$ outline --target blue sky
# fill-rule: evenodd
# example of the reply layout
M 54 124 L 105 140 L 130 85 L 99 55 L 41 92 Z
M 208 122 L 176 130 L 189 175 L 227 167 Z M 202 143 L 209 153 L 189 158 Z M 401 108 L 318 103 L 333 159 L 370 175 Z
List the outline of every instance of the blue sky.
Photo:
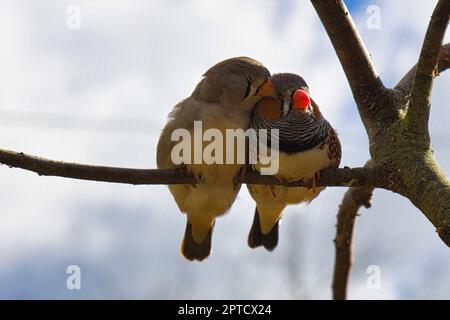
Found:
M 341 67 L 320 21 L 308 1 L 221 1 L 66 1 L 48 0 L 36 2 L 5 0 L 0 3 L 0 38 L 3 42 L 0 54 L 0 147 L 67 161 L 131 167 L 155 167 L 155 149 L 159 133 L 173 105 L 190 94 L 204 71 L 218 61 L 232 56 L 247 55 L 260 60 L 273 72 L 295 71 L 304 77 L 327 119 L 336 127 L 343 145 L 343 165 L 360 166 L 369 158 L 367 138 Z M 165 186 L 131 186 L 42 177 L 26 172 L 0 166 L 2 200 L 0 207 L 0 298 L 274 298 L 329 299 L 334 254 L 333 244 L 335 217 L 344 189 L 330 187 L 308 206 L 289 207 L 282 220 L 280 246 L 272 253 L 247 249 L 246 238 L 255 206 L 244 187 L 230 213 L 216 222 L 212 257 L 203 263 L 189 263 L 180 256 L 178 250 L 185 223 Z M 441 276 L 450 269 L 448 252 L 425 217 L 404 198 L 386 191 L 376 190 L 371 210 L 363 210 L 356 229 L 356 261 L 350 285 L 350 297 L 363 299 L 390 298 L 449 298 L 450 279 Z M 375 1 L 350 1 L 348 6 L 385 84 L 392 85 L 416 62 L 434 1 Z M 444 73 L 436 80 L 431 118 L 431 134 L 437 158 L 448 173 L 450 164 L 447 140 L 450 119 L 446 105 L 450 76 Z M 67 290 L 66 267 L 79 264 L 82 272 L 82 290 Z M 68 5 L 78 5 L 82 13 L 81 30 L 66 29 Z M 382 272 L 382 287 L 378 291 L 367 288 L 367 267 L 378 265 Z M 381 29 L 366 28 L 368 4 L 377 4 L 381 10 Z
M 349 10 L 351 13 L 352 14 L 357 14 L 366 10 L 367 6 L 367 5 L 374 4 L 372 5 L 377 5 L 380 1 L 357 0 L 355 0 L 353 1 L 349 0 L 351 1 L 346 1 L 346 5 Z

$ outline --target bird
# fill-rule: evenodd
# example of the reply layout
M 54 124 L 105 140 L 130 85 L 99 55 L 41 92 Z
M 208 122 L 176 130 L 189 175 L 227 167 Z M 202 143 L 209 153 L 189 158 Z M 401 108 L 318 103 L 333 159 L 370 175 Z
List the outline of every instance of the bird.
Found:
M 335 130 L 323 116 L 318 106 L 310 96 L 308 85 L 301 76 L 291 73 L 279 73 L 272 76 L 275 97 L 267 97 L 259 101 L 253 110 L 250 128 L 258 129 L 278 129 L 278 150 L 271 150 L 271 152 L 278 152 L 279 168 L 275 176 L 281 181 L 289 182 L 303 180 L 312 180 L 313 188 L 257 185 L 247 184 L 250 195 L 257 202 L 253 221 L 248 237 L 248 247 L 255 248 L 262 246 L 269 251 L 273 251 L 278 244 L 279 230 L 279 224 L 284 208 L 289 205 L 310 202 L 320 194 L 325 188 L 316 186 L 320 171 L 327 168 L 337 168 L 341 160 L 341 145 Z M 253 164 L 249 164 L 251 170 L 260 172 L 262 165 L 258 160 Z M 270 139 L 266 146 L 270 148 Z
M 261 62 L 248 57 L 233 57 L 215 64 L 206 71 L 190 96 L 178 103 L 169 114 L 167 122 L 161 133 L 157 147 L 157 167 L 161 169 L 180 168 L 195 176 L 198 183 L 191 185 L 168 185 L 170 190 L 180 211 L 186 214 L 187 218 L 184 236 L 181 243 L 180 252 L 187 259 L 191 261 L 202 261 L 210 255 L 212 234 L 214 228 L 216 217 L 224 215 L 231 207 L 242 185 L 235 183 L 235 177 L 242 173 L 246 166 L 245 162 L 232 161 L 234 163 L 197 163 L 190 161 L 192 163 L 174 163 L 171 152 L 176 142 L 172 141 L 171 136 L 176 129 L 185 129 L 192 134 L 194 130 L 194 121 L 201 121 L 203 132 L 209 129 L 218 129 L 224 136 L 227 129 L 248 129 L 252 110 L 256 103 L 264 97 L 273 95 L 273 89 L 270 72 Z M 192 149 L 195 149 L 195 142 L 191 142 Z M 225 149 L 222 158 L 226 158 Z M 204 141 L 200 147 L 205 148 Z

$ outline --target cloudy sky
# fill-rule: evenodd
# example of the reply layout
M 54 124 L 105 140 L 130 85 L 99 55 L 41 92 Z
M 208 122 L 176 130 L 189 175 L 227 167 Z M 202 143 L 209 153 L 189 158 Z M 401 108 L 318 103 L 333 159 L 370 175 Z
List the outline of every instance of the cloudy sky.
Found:
M 103 165 L 155 168 L 156 140 L 172 106 L 191 92 L 205 70 L 213 64 L 228 57 L 246 55 L 261 61 L 273 72 L 296 72 L 304 77 L 327 119 L 336 127 L 343 145 L 343 166 L 361 166 L 368 158 L 367 138 L 342 70 L 328 38 L 309 1 L 194 1 L 168 1 L 44 0 L 40 1 L 2 0 L 0 6 L 0 147 L 61 160 Z M 185 224 L 166 186 L 134 186 L 80 181 L 48 177 L 2 166 L 0 170 L 0 298 L 168 298 L 329 299 L 334 257 L 333 245 L 335 217 L 344 189 L 328 188 L 311 205 L 291 207 L 285 211 L 279 247 L 272 253 L 247 248 L 246 239 L 255 207 L 244 187 L 230 213 L 216 222 L 212 256 L 203 263 L 189 263 L 181 257 L 178 250 Z M 429 222 L 408 200 L 390 192 L 376 190 L 371 210 L 363 210 L 356 229 L 356 260 L 350 284 L 350 299 L 394 298 L 450 298 L 450 256 Z M 435 1 L 351 1 L 350 10 L 385 84 L 392 87 L 415 62 Z M 446 171 L 450 171 L 450 152 L 447 141 L 450 113 L 447 107 L 450 79 L 448 72 L 437 79 L 433 95 L 431 134 L 437 158 Z M 68 290 L 66 268 L 75 264 L 81 268 L 81 290 Z M 71 5 L 81 10 L 81 29 L 67 28 Z M 380 28 L 368 28 L 368 8 L 371 4 L 380 10 Z M 381 287 L 377 289 L 367 285 L 371 265 L 381 270 Z

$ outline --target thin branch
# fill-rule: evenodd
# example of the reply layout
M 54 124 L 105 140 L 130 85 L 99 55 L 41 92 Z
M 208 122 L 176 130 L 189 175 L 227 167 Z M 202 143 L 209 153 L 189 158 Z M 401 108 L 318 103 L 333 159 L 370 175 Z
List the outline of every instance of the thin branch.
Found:
M 197 181 L 193 176 L 187 175 L 181 170 L 172 169 L 168 170 L 146 169 L 123 168 L 82 164 L 57 161 L 13 151 L 5 150 L 0 150 L 0 163 L 8 166 L 11 168 L 19 168 L 34 172 L 41 176 L 54 176 L 84 180 L 131 184 L 137 185 L 144 184 L 193 184 Z
M 18 152 L 0 149 L 0 163 L 10 167 L 19 168 L 34 172 L 43 176 L 54 176 L 77 179 L 138 185 L 171 184 L 193 184 L 197 183 L 195 178 L 181 169 L 142 169 L 124 168 L 90 165 L 51 160 Z M 345 168 L 322 170 L 317 186 L 360 186 L 365 185 L 381 187 L 382 183 L 379 178 L 383 176 L 375 171 L 377 170 L 366 168 Z M 282 181 L 272 176 L 262 176 L 255 172 L 248 172 L 243 175 L 236 178 L 236 182 L 241 183 L 268 185 L 283 185 L 291 187 L 312 187 L 311 181 L 302 181 L 292 182 Z
M 381 188 L 385 188 L 385 184 L 383 180 L 383 175 L 374 169 L 361 167 L 357 168 L 353 168 L 343 167 L 345 168 L 331 169 L 327 169 L 320 172 L 319 179 L 315 185 L 318 186 L 350 187 L 369 186 L 373 186 Z M 237 182 L 249 184 L 272 185 L 281 185 L 289 187 L 303 187 L 312 188 L 313 186 L 311 181 L 303 181 L 303 180 L 292 182 L 282 181 L 272 176 L 266 175 L 263 176 L 258 173 L 249 171 L 243 176 L 237 178 Z
M 417 64 L 410 69 L 394 88 L 394 89 L 399 90 L 408 96 L 411 92 L 417 68 Z M 446 43 L 448 44 L 443 45 L 441 49 L 440 54 L 438 65 L 437 74 L 438 75 L 446 70 L 450 68 L 450 43 Z
M 335 263 L 332 287 L 333 291 L 333 299 L 338 300 L 345 300 L 347 297 L 347 290 L 350 273 L 354 260 L 354 256 L 353 252 L 354 246 L 354 228 L 359 209 L 363 206 L 368 209 L 371 205 L 370 203 L 374 187 L 352 187 L 347 190 L 338 211 L 337 218 L 335 245 Z M 366 168 L 373 164 L 371 161 L 366 163 Z
M 417 67 L 416 73 L 411 92 L 411 98 L 407 114 L 407 122 L 408 128 L 411 132 L 424 133 L 428 133 L 428 124 L 430 109 L 432 87 L 434 78 L 437 74 L 438 63 L 445 32 L 448 25 L 450 13 L 450 0 L 439 0 L 433 13 L 429 23 L 422 47 Z
M 384 87 L 374 66 L 356 27 L 345 5 L 342 0 L 311 0 L 311 1 L 325 28 L 343 68 L 351 88 L 354 97 L 361 112 L 370 106 L 375 97 Z

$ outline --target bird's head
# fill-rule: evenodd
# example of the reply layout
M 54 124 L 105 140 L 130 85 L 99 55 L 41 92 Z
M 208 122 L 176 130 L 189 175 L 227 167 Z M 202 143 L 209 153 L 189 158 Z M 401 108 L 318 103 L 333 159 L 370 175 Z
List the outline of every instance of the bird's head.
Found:
M 231 108 L 239 108 L 249 113 L 256 103 L 264 97 L 273 96 L 274 92 L 272 81 L 269 71 L 259 62 L 253 59 L 246 57 L 237 57 L 228 59 L 218 63 L 205 72 L 204 77 L 193 92 L 195 98 L 211 102 L 217 102 Z
M 275 97 L 267 97 L 260 101 L 256 106 L 254 111 L 254 115 L 271 120 L 276 120 L 285 116 L 290 112 L 300 112 L 313 115 L 317 118 L 321 117 L 320 111 L 317 105 L 310 96 L 308 86 L 304 79 L 298 75 L 290 73 L 280 73 L 272 76 L 272 80 L 273 84 Z
M 309 93 L 309 88 L 305 80 L 300 76 L 296 74 L 288 73 L 281 73 L 274 75 L 273 80 L 275 93 L 282 104 L 282 111 L 284 117 L 289 111 L 311 112 L 311 101 Z

